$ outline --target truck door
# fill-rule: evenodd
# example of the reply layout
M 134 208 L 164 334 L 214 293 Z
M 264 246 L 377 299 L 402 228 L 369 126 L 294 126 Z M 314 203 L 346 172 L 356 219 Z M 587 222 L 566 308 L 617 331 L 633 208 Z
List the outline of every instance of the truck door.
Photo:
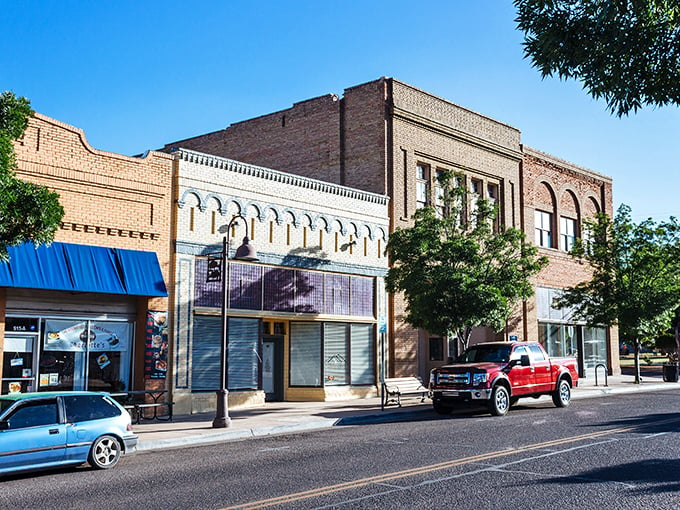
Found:
M 527 345 L 530 354 L 533 383 L 536 391 L 541 392 L 549 392 L 552 388 L 551 365 L 550 361 L 546 356 L 543 350 L 537 345 Z
M 512 393 L 516 396 L 533 393 L 533 366 L 523 366 L 518 363 L 511 369 L 511 373 L 509 376 L 512 386 Z M 519 361 L 522 355 L 530 355 L 525 346 L 517 346 L 513 351 L 510 358 L 511 361 L 515 360 Z

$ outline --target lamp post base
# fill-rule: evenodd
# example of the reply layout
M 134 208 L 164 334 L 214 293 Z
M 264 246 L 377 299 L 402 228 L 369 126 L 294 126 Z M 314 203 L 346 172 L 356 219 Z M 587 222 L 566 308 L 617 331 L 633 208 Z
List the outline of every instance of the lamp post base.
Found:
M 231 426 L 231 420 L 228 414 L 228 389 L 221 389 L 216 392 L 217 401 L 216 414 L 212 424 L 212 428 L 227 428 Z

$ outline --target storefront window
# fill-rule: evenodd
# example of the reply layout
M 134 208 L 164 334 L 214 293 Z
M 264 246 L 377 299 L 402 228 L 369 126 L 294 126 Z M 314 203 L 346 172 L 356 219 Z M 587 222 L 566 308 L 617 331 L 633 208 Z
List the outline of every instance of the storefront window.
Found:
M 595 366 L 599 363 L 606 363 L 607 357 L 606 332 L 606 328 L 586 328 L 584 330 L 584 362 L 586 369 L 595 369 Z
M 228 389 L 254 389 L 258 387 L 259 371 L 258 347 L 260 336 L 260 319 L 228 318 Z M 220 387 L 221 354 L 222 342 L 221 317 L 196 316 L 194 320 L 191 373 L 193 391 L 214 391 Z
M 570 356 L 577 357 L 579 341 L 578 343 L 578 337 L 580 326 L 549 323 L 539 323 L 539 340 L 549 355 L 554 357 L 565 356 Z
M 344 385 L 348 384 L 348 371 L 347 326 L 345 323 L 328 323 L 324 325 L 324 375 L 325 385 Z
M 132 328 L 130 323 L 107 321 L 80 321 L 49 319 L 44 321 L 42 340 L 42 350 L 39 362 L 38 387 L 39 391 L 68 390 L 121 391 L 128 389 L 130 373 L 130 360 L 132 341 Z
M 321 386 L 321 323 L 314 323 L 294 322 L 291 324 L 290 353 L 290 384 L 293 386 Z
M 34 391 L 35 385 L 35 376 L 33 367 L 35 336 L 12 336 L 6 335 L 4 346 L 3 367 L 3 375 L 1 393 L 5 394 L 8 393 L 29 392 Z
M 295 386 L 322 386 L 340 385 L 364 385 L 375 384 L 375 336 L 373 324 L 319 323 L 292 322 L 291 327 L 290 350 L 290 385 Z
M 351 366 L 351 384 L 356 385 L 370 385 L 375 383 L 375 327 L 371 324 L 351 324 L 350 328 Z

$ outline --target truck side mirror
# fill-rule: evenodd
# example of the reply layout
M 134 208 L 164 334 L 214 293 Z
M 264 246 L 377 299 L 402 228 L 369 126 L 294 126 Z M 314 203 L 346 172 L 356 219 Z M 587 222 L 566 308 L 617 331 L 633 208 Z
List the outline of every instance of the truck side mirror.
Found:
M 526 355 L 521 355 L 520 362 L 521 366 L 530 366 L 530 360 L 529 355 L 525 354 Z

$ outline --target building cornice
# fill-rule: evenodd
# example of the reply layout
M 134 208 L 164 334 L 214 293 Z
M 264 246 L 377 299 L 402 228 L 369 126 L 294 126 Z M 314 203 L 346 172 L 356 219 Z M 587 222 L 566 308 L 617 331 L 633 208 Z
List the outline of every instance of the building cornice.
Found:
M 523 146 L 523 153 L 529 156 L 534 157 L 581 174 L 599 180 L 609 183 L 613 182 L 612 177 L 606 175 L 589 169 L 541 151 L 527 146 Z
M 186 149 L 178 148 L 171 153 L 180 160 L 211 167 L 226 171 L 277 182 L 325 193 L 381 205 L 388 205 L 389 197 L 352 188 L 292 174 L 268 168 L 253 165 L 225 158 Z
M 517 150 L 501 145 L 463 131 L 454 128 L 397 106 L 392 106 L 392 115 L 397 118 L 429 130 L 466 143 L 477 147 L 511 159 L 517 162 L 522 161 L 522 153 L 518 145 Z

